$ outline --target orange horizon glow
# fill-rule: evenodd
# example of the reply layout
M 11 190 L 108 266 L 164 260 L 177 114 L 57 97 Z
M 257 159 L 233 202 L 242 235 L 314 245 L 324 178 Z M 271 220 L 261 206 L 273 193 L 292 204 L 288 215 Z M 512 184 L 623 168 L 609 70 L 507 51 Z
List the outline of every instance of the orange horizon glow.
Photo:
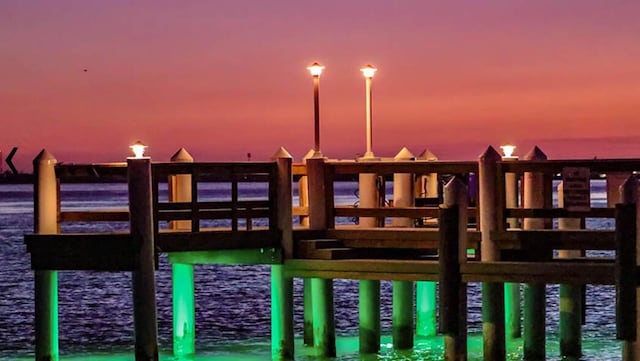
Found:
M 416 155 L 428 148 L 441 159 L 475 159 L 488 145 L 516 144 L 516 155 L 523 155 L 536 144 L 552 158 L 640 158 L 640 45 L 638 41 L 640 2 L 624 1 L 614 3 L 591 0 L 516 2 L 474 0 L 383 2 L 354 0 L 347 3 L 332 1 L 310 4 L 292 0 L 275 2 L 193 1 L 176 3 L 171 1 L 49 2 L 40 4 L 11 0 L 0 3 L 0 35 L 4 55 L 0 57 L 1 103 L 0 149 L 5 158 L 14 145 L 20 148 L 13 161 L 22 171 L 30 171 L 32 158 L 44 147 L 63 163 L 122 161 L 129 155 L 127 146 L 140 138 L 149 146 L 147 153 L 155 160 L 166 160 L 182 146 L 199 161 L 244 160 L 249 152 L 254 160 L 266 160 L 282 145 L 299 161 L 313 146 L 313 90 L 306 67 L 316 61 L 325 66 L 320 93 L 322 154 L 331 158 L 353 159 L 365 151 L 364 81 L 360 65 L 372 63 L 381 70 L 375 74 L 373 89 L 374 135 L 373 148 L 376 156 L 391 157 L 405 146 Z

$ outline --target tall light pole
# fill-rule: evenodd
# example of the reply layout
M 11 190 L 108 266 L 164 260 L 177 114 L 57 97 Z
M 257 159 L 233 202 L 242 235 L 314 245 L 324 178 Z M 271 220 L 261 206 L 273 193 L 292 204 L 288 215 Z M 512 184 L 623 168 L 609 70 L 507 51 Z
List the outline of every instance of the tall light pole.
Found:
M 374 156 L 372 149 L 372 89 L 371 91 L 372 83 L 372 79 L 374 75 L 377 70 L 373 65 L 367 64 L 361 69 L 366 81 L 366 151 L 363 158 L 373 158 Z
M 314 152 L 313 157 L 322 157 L 320 149 L 320 130 L 319 107 L 319 78 L 324 67 L 316 61 L 307 68 L 310 72 L 313 78 L 314 90 Z

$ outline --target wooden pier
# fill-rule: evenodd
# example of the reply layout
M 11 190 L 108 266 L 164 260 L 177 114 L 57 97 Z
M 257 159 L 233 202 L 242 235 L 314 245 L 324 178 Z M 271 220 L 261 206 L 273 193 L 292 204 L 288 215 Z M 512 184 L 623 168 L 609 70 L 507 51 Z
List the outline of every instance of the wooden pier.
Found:
M 173 270 L 174 353 L 177 357 L 195 354 L 193 264 L 212 263 L 272 264 L 272 359 L 293 359 L 293 278 L 305 278 L 305 343 L 325 356 L 335 356 L 335 331 L 332 279 L 360 279 L 360 352 L 378 352 L 380 341 L 379 280 L 393 280 L 393 342 L 396 349 L 411 348 L 415 331 L 413 299 L 419 297 L 418 311 L 435 307 L 435 295 L 414 294 L 414 281 L 420 288 L 439 281 L 439 332 L 445 336 L 445 360 L 466 360 L 466 284 L 483 282 L 483 322 L 484 360 L 505 361 L 505 338 L 523 334 L 525 359 L 544 359 L 545 284 L 562 284 L 560 347 L 562 356 L 581 357 L 582 284 L 617 285 L 617 337 L 623 341 L 623 360 L 640 360 L 637 342 L 637 183 L 635 172 L 640 170 L 640 159 L 578 160 L 548 160 L 537 147 L 523 160 L 503 160 L 491 146 L 475 161 L 394 160 L 338 161 L 317 157 L 298 164 L 281 148 L 270 162 L 196 163 L 183 148 L 168 162 L 151 162 L 149 158 L 131 159 L 126 163 L 76 165 L 59 163 L 45 150 L 34 161 L 34 234 L 24 235 L 35 276 L 36 330 L 36 360 L 57 360 L 57 270 L 132 271 L 133 277 L 136 360 L 157 360 L 154 270 L 160 253 L 168 253 Z M 113 180 L 128 181 L 130 209 L 117 210 L 61 211 L 60 182 L 104 182 Z M 128 231 L 117 233 L 60 233 L 60 224 L 74 222 L 129 222 Z M 335 183 L 346 180 L 359 181 L 361 203 L 358 207 L 336 204 Z M 595 209 L 588 205 L 589 179 L 607 180 L 608 207 Z M 207 200 L 200 189 L 204 183 L 228 184 L 228 200 Z M 585 218 L 615 218 L 615 230 L 584 230 Z M 241 188 L 252 183 L 267 184 L 266 193 L 257 199 L 241 199 Z M 564 207 L 553 206 L 553 180 L 564 176 Z M 384 182 L 394 180 L 394 203 L 384 205 Z M 615 257 L 599 258 L 585 256 L 588 250 L 615 250 Z M 525 284 L 524 300 L 517 287 L 505 293 L 505 284 Z M 293 183 L 299 182 L 299 204 L 293 206 Z M 512 320 L 518 313 L 524 301 L 524 325 Z M 360 219 L 357 225 L 341 225 L 341 217 Z M 433 189 L 434 182 L 447 184 Z M 433 307 L 421 307 L 423 303 L 433 303 Z M 560 221 L 555 229 L 552 220 Z

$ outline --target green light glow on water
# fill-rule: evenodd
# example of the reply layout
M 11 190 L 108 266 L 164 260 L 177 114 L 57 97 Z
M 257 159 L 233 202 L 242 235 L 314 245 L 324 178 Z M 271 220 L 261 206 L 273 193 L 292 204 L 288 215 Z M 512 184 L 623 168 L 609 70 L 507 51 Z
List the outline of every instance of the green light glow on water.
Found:
M 295 359 L 299 361 L 401 361 L 438 361 L 443 360 L 443 337 L 415 338 L 415 349 L 398 351 L 393 349 L 391 335 L 384 335 L 381 339 L 381 349 L 379 353 L 368 355 L 360 355 L 358 351 L 358 336 L 336 337 L 337 358 L 323 358 L 316 355 L 316 350 L 312 347 L 304 346 L 301 338 L 297 338 L 295 342 L 296 355 Z M 166 350 L 160 354 L 160 361 L 229 361 L 234 360 L 263 361 L 271 359 L 270 341 L 266 339 L 240 341 L 236 340 L 217 345 L 208 345 L 206 350 L 198 351 L 195 357 L 175 358 Z M 580 360 L 612 361 L 621 359 L 621 343 L 612 338 L 608 339 L 591 337 L 583 339 L 584 355 Z M 63 350 L 60 360 L 67 361 L 134 361 L 133 352 L 87 353 L 71 355 L 65 354 Z M 478 333 L 469 334 L 468 345 L 469 360 L 476 361 L 482 360 L 482 335 Z M 559 341 L 555 335 L 547 335 L 547 360 L 552 361 L 566 360 L 559 357 Z M 516 361 L 522 360 L 522 339 L 507 341 L 507 360 Z M 22 361 L 33 360 L 33 356 L 23 356 L 0 359 Z

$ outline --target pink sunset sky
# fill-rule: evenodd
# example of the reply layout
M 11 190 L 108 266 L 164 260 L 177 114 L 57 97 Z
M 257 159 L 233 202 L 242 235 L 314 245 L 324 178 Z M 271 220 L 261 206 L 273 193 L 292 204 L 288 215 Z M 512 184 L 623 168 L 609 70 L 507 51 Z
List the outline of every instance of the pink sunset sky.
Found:
M 379 69 L 373 81 L 373 150 L 378 156 L 392 156 L 405 146 L 417 155 L 428 148 L 442 159 L 474 159 L 488 146 L 512 142 L 521 156 L 536 143 L 552 158 L 640 157 L 640 1 L 571 0 L 345 1 L 163 1 L 52 1 L 0 1 L 0 126 L 0 147 L 5 157 L 13 146 L 19 147 L 15 163 L 27 172 L 32 158 L 44 147 L 65 163 L 120 161 L 129 155 L 128 145 L 138 139 L 146 143 L 154 160 L 165 161 L 180 147 L 186 147 L 198 161 L 245 160 L 249 151 L 255 160 L 266 160 L 282 145 L 298 160 L 313 146 L 313 87 L 306 67 L 315 60 L 326 66 L 320 82 L 321 148 L 331 158 L 353 158 L 365 151 L 365 84 L 359 67 L 370 62 Z

